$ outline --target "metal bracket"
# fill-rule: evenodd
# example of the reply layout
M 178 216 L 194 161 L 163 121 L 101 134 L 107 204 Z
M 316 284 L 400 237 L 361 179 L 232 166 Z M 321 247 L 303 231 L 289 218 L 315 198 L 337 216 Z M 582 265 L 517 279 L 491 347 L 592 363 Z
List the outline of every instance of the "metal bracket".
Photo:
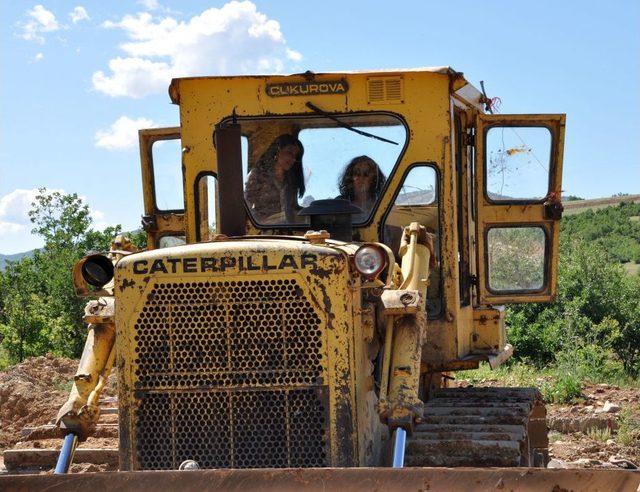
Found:
M 385 290 L 380 297 L 384 307 L 384 315 L 398 315 L 416 313 L 419 308 L 420 294 L 418 290 Z

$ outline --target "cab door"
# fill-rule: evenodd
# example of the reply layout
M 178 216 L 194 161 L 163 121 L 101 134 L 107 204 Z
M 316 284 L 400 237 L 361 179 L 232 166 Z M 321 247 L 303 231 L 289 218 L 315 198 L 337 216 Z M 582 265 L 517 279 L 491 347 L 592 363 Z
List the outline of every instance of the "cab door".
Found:
M 562 215 L 561 194 L 561 179 L 565 121 L 565 115 L 483 115 L 478 116 L 476 122 L 476 171 L 477 253 L 478 257 L 477 298 L 480 305 L 551 301 L 556 294 L 559 241 L 559 221 Z
M 179 127 L 145 129 L 139 130 L 139 138 L 144 204 L 144 214 L 142 218 L 142 226 L 147 234 L 148 249 L 153 249 L 185 243 L 185 218 L 181 148 L 181 136 Z

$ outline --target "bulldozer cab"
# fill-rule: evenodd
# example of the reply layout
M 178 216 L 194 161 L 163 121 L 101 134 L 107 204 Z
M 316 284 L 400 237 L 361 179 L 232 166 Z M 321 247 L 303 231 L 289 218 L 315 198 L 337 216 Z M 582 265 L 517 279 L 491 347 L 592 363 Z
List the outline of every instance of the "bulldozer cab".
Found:
M 565 115 L 485 115 L 485 97 L 454 70 L 441 68 L 402 72 L 331 74 L 304 74 L 293 76 L 175 79 L 169 93 L 181 111 L 181 127 L 140 131 L 145 214 L 143 222 L 151 248 L 211 240 L 216 235 L 302 235 L 311 228 L 310 218 L 299 211 L 319 199 L 353 198 L 353 160 L 367 158 L 374 176 L 368 187 L 374 189 L 361 211 L 351 214 L 353 241 L 380 241 L 397 254 L 402 227 L 416 220 L 436 235 L 438 264 L 431 272 L 429 313 L 443 315 L 447 302 L 451 315 L 464 306 L 550 301 L 555 294 L 564 124 Z M 273 177 L 259 169 L 270 166 L 269 148 L 282 134 L 294 137 L 303 145 L 297 180 L 305 185 L 289 191 L 291 207 L 273 207 Z M 443 267 L 451 284 L 446 286 L 441 281 Z

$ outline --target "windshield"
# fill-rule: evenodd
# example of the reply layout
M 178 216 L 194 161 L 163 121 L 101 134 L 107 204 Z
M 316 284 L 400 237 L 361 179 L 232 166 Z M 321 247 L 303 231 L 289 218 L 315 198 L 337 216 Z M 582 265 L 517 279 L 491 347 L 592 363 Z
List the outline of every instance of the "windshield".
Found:
M 332 115 L 314 117 L 247 120 L 241 121 L 243 136 L 244 197 L 255 223 L 263 226 L 284 225 L 303 225 L 309 222 L 304 209 L 317 200 L 344 199 L 354 224 L 366 222 L 377 204 L 388 179 L 401 154 L 406 142 L 406 128 L 399 119 L 387 114 L 368 114 L 364 115 Z

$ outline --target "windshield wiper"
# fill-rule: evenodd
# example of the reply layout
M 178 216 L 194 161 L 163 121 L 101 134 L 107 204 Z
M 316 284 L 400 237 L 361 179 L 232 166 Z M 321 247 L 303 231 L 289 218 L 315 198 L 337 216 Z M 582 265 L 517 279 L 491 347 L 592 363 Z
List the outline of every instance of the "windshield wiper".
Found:
M 390 144 L 399 145 L 397 142 L 363 131 L 355 128 L 348 124 L 342 121 L 336 117 L 324 111 L 316 106 L 310 102 L 307 102 L 305 105 L 313 111 L 323 116 L 324 116 L 338 124 L 339 126 L 359 134 L 367 137 L 376 139 Z

